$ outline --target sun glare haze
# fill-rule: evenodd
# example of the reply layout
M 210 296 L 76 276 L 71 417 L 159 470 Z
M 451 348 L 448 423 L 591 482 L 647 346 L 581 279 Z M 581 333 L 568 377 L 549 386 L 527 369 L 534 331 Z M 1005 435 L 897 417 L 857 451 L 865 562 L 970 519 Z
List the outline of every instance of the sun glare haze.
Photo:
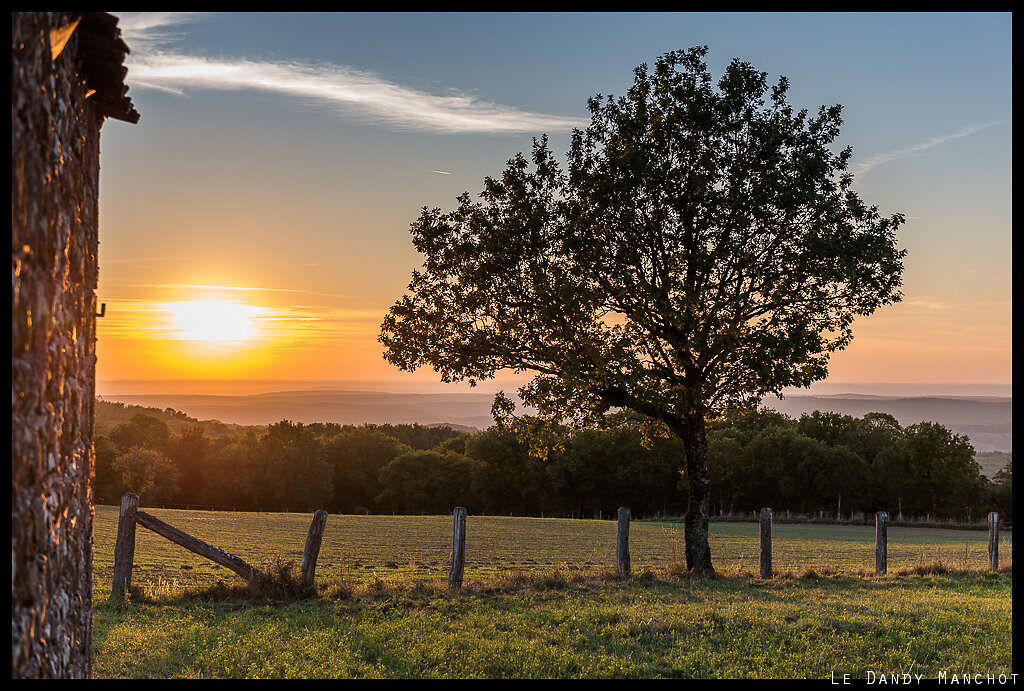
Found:
M 209 300 L 173 302 L 165 303 L 165 307 L 170 314 L 170 318 L 173 324 L 172 336 L 178 339 L 224 345 L 243 345 L 259 338 L 258 320 L 265 315 L 265 311 L 253 305 L 223 300 L 210 299 Z

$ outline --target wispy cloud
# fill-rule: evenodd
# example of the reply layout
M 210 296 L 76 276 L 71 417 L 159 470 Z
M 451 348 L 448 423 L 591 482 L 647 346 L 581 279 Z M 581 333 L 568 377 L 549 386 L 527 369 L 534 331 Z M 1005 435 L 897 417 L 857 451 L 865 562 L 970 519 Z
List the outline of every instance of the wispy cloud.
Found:
M 261 291 L 284 292 L 306 292 L 294 289 L 267 287 L 241 286 L 231 286 L 207 284 L 189 284 L 167 283 L 134 283 L 112 282 L 111 285 L 122 285 L 143 288 L 182 288 L 194 290 L 235 291 Z
M 182 35 L 177 29 L 183 25 L 201 20 L 204 14 L 188 12 L 145 12 L 143 13 L 124 13 L 119 16 L 119 27 L 133 54 L 143 54 L 156 49 L 161 46 L 178 40 Z
M 400 129 L 452 133 L 512 133 L 566 130 L 586 125 L 586 121 L 576 118 L 535 113 L 484 101 L 464 93 L 432 94 L 394 83 L 374 73 L 340 65 L 294 62 L 279 62 L 237 59 L 209 58 L 164 50 L 161 46 L 174 38 L 173 30 L 196 17 L 177 13 L 156 13 L 123 17 L 121 22 L 122 30 L 132 49 L 128 62 L 130 87 L 141 89 L 149 88 L 184 94 L 187 89 L 241 90 L 259 90 L 272 92 Z
M 941 145 L 947 142 L 969 136 L 983 129 L 1000 123 L 999 121 L 975 124 L 965 127 L 958 131 L 950 134 L 934 137 L 920 144 L 906 148 L 869 157 L 865 160 L 851 165 L 851 172 L 856 176 L 862 176 L 872 169 L 884 163 Z
M 128 281 L 108 281 L 104 283 L 105 289 L 115 289 L 129 293 L 137 293 L 141 290 L 174 291 L 189 293 L 214 294 L 225 293 L 300 293 L 317 297 L 340 298 L 352 298 L 348 295 L 342 295 L 311 290 L 274 287 L 248 286 L 237 286 L 206 284 L 160 283 L 143 283 Z M 117 297 L 125 300 L 138 299 L 116 294 L 111 296 L 111 300 Z M 311 266 L 320 264 L 305 264 Z

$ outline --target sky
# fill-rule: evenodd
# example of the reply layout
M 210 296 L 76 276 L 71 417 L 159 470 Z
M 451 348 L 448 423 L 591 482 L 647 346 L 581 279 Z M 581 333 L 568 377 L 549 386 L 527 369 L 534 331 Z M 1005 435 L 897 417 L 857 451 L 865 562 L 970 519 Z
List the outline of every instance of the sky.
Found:
M 479 194 L 485 176 L 500 174 L 507 161 L 544 133 L 563 163 L 573 127 L 586 127 L 589 96 L 624 94 L 636 67 L 672 50 L 707 44 L 709 69 L 716 78 L 734 57 L 751 63 L 773 82 L 788 77 L 791 104 L 816 112 L 820 105 L 842 104 L 844 124 L 837 146 L 853 148 L 854 189 L 883 214 L 905 213 L 898 244 L 906 251 L 902 302 L 855 322 L 853 343 L 831 359 L 830 375 L 816 390 L 838 392 L 856 385 L 917 385 L 955 393 L 955 385 L 985 385 L 1009 392 L 1012 383 L 1011 104 L 1012 15 L 1008 14 L 716 14 L 522 14 L 116 13 L 129 48 L 127 83 L 140 123 L 107 122 L 101 137 L 99 298 L 107 312 L 98 323 L 97 390 L 112 393 L 129 381 L 230 382 L 322 381 L 375 382 L 399 390 L 437 383 L 433 372 L 402 373 L 384 361 L 378 337 L 385 312 L 403 295 L 420 260 L 408 230 L 424 206 L 452 210 L 460 193 Z

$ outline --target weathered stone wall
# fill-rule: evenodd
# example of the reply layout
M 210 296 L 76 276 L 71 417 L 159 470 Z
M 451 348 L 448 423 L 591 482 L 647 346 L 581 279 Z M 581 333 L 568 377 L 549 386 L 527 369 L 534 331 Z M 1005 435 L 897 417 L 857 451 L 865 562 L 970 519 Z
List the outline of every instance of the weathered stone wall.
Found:
M 12 677 L 88 677 L 91 669 L 92 500 L 95 338 L 98 226 L 99 133 L 101 121 L 79 75 L 78 38 L 74 35 L 56 58 L 52 58 L 49 32 L 69 24 L 66 13 L 12 13 L 12 668 Z

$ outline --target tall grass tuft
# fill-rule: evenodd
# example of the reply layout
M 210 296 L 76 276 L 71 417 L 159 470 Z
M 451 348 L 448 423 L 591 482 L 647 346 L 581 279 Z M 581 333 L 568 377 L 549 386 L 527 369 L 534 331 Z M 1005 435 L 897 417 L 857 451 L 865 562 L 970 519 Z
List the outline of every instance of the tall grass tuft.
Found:
M 913 575 L 944 575 L 950 573 L 950 569 L 940 559 L 933 559 L 929 561 L 922 560 L 910 567 L 906 567 L 898 570 L 897 574 L 902 576 Z
M 295 573 L 295 562 L 282 560 L 278 558 L 264 570 L 264 576 L 256 586 L 253 594 L 266 599 L 287 601 L 305 599 L 316 596 L 316 585 L 305 586 L 301 580 L 301 575 Z

